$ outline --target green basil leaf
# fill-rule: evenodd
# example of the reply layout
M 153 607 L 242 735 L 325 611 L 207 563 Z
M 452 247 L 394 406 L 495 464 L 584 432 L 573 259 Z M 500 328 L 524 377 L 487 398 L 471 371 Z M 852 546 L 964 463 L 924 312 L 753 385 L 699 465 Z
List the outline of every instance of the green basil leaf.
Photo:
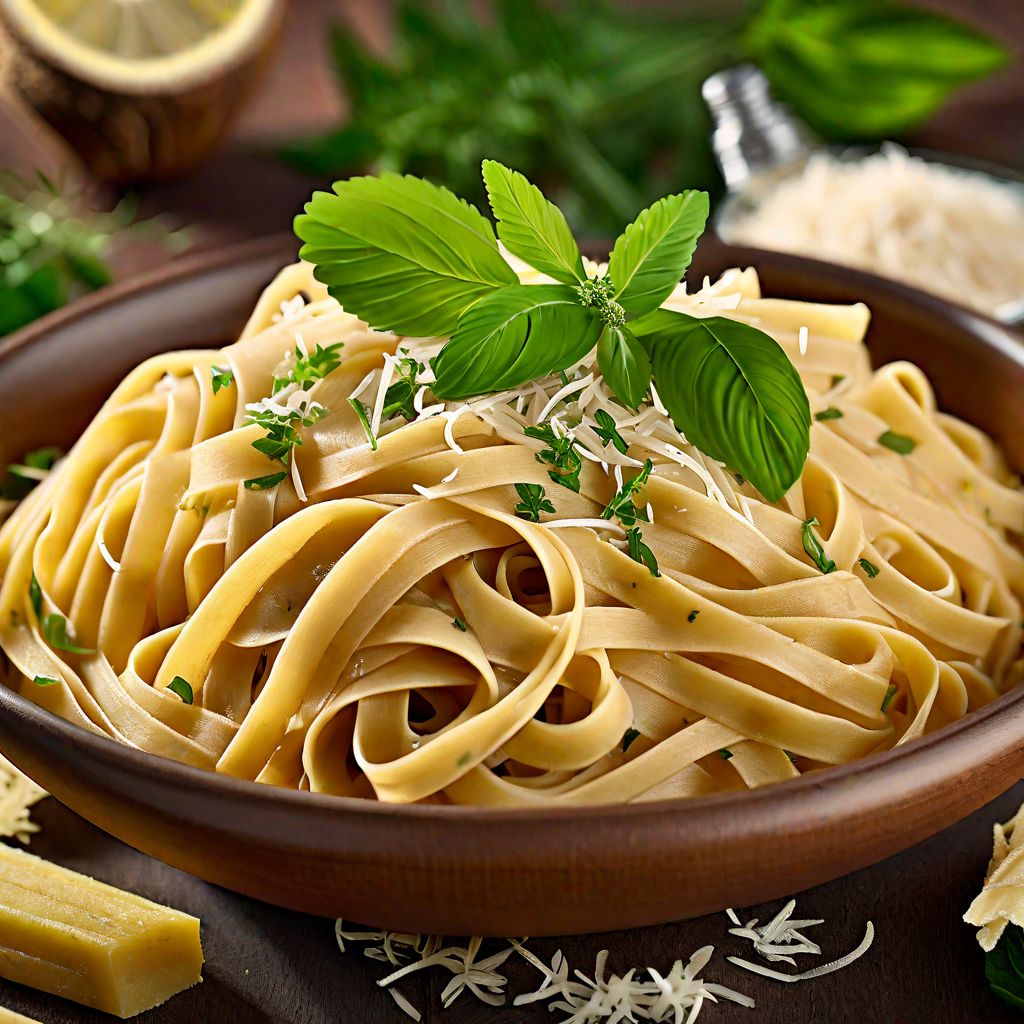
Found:
M 593 311 L 580 306 L 574 289 L 563 285 L 512 285 L 487 296 L 464 314 L 450 340 L 432 362 L 436 380 L 431 389 L 437 399 L 460 399 L 519 386 L 536 378 L 568 368 L 586 356 L 596 344 L 601 324 Z
M 628 328 L 609 325 L 604 327 L 598 343 L 598 363 L 601 374 L 618 398 L 634 410 L 643 400 L 649 390 L 651 379 L 651 364 L 647 351 Z
M 585 280 L 586 276 L 579 250 L 562 212 L 545 198 L 541 191 L 520 173 L 492 160 L 484 160 L 482 166 L 483 176 L 492 210 L 498 222 L 498 236 L 508 249 L 535 269 L 567 284 L 573 284 Z
M 664 197 L 640 213 L 617 239 L 610 256 L 608 274 L 615 287 L 613 298 L 631 315 L 640 316 L 658 307 L 677 285 L 688 267 L 699 237 L 704 229 L 709 210 L 707 193 L 688 189 L 682 193 Z
M 986 954 L 985 969 L 986 978 L 993 992 L 1006 1004 L 1019 1009 L 1024 1009 L 1024 974 L 1021 969 L 1024 958 L 1024 934 L 1020 927 L 1011 924 L 1006 928 L 1000 941 L 992 951 Z
M 746 324 L 721 317 L 699 319 L 661 309 L 641 325 L 653 347 L 653 369 L 657 390 L 678 428 L 700 450 L 744 475 L 769 501 L 778 501 L 800 476 L 809 450 L 810 411 L 807 396 L 798 374 L 778 343 L 770 336 Z
M 295 232 L 304 243 L 299 256 L 315 264 L 315 276 L 345 308 L 374 327 L 412 336 L 445 336 L 453 334 L 460 315 L 483 297 L 518 280 L 499 252 L 491 224 L 474 208 L 445 189 L 421 179 L 389 173 L 376 177 L 359 177 L 334 183 L 334 193 L 316 192 L 295 223 Z

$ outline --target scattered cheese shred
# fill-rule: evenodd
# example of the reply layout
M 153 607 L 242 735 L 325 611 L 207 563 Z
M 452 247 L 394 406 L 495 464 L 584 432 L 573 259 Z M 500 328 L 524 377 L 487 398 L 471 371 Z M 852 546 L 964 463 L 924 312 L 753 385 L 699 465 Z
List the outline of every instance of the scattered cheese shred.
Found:
M 710 961 L 714 948 L 707 945 L 692 955 L 686 965 L 678 959 L 666 975 L 647 967 L 650 980 L 642 980 L 635 967 L 622 976 L 607 972 L 608 950 L 598 953 L 592 978 L 576 970 L 570 978 L 569 966 L 561 950 L 556 951 L 549 968 L 521 940 L 511 939 L 508 946 L 483 959 L 478 958 L 485 940 L 474 936 L 466 946 L 446 945 L 442 936 L 426 936 L 348 927 L 339 918 L 334 929 L 340 950 L 346 952 L 346 942 L 368 943 L 363 955 L 395 965 L 396 969 L 376 983 L 390 992 L 397 1005 L 414 1020 L 421 1021 L 421 1014 L 406 997 L 389 986 L 422 969 L 440 967 L 453 975 L 441 993 L 442 1006 L 448 1009 L 465 990 L 487 1005 L 504 1006 L 507 978 L 497 970 L 516 952 L 544 976 L 539 989 L 515 997 L 514 1006 L 545 1002 L 549 1010 L 570 1013 L 562 1024 L 617 1024 L 642 1020 L 675 1024 L 693 1024 L 704 1003 L 724 998 L 746 1007 L 754 1007 L 753 999 L 723 986 L 706 982 L 698 976 Z
M 820 946 L 805 937 L 800 930 L 822 924 L 824 919 L 808 920 L 794 920 L 790 918 L 796 906 L 795 900 L 790 900 L 770 922 L 760 927 L 756 918 L 743 925 L 731 907 L 727 910 L 727 914 L 736 927 L 729 929 L 730 934 L 751 940 L 756 952 L 770 961 L 788 963 L 795 967 L 794 955 L 804 953 L 821 954 Z
M 30 808 L 47 796 L 46 791 L 39 787 L 0 754 L 0 838 L 14 838 L 27 845 L 32 834 L 38 832 L 40 827 L 30 819 Z
M 843 969 L 866 953 L 872 944 L 874 936 L 873 923 L 868 920 L 864 937 L 860 944 L 852 951 L 839 959 L 797 974 L 787 974 L 732 956 L 726 958 L 735 965 L 763 976 L 784 982 L 795 982 L 813 979 Z

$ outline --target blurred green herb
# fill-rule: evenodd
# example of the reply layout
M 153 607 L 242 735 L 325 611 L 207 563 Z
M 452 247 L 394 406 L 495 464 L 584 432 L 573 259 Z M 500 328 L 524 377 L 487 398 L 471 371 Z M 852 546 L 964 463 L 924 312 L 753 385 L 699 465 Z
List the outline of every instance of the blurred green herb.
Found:
M 711 72 L 748 59 L 761 64 L 777 94 L 826 139 L 869 139 L 898 135 L 934 112 L 959 85 L 984 77 L 1007 63 L 1007 50 L 991 38 L 944 15 L 885 0 L 769 0 L 725 5 L 727 13 L 700 13 L 688 5 L 635 6 L 606 0 L 492 0 L 490 17 L 478 16 L 470 0 L 403 0 L 397 8 L 391 49 L 382 59 L 370 54 L 355 32 L 338 24 L 331 34 L 332 57 L 351 114 L 345 125 L 324 135 L 292 141 L 282 152 L 292 163 L 318 176 L 344 175 L 358 170 L 395 171 L 428 177 L 482 206 L 485 198 L 475 171 L 485 156 L 515 167 L 544 187 L 579 233 L 608 233 L 642 206 L 686 181 L 691 188 L 716 189 L 718 180 L 707 141 L 710 125 L 699 89 Z
M 29 183 L 11 174 L 0 174 L 0 336 L 10 333 L 61 307 L 72 298 L 110 283 L 113 274 L 108 259 L 115 236 L 125 231 L 178 249 L 184 241 L 183 233 L 169 231 L 159 218 L 133 224 L 134 204 L 125 199 L 109 212 L 88 211 L 80 196 L 63 190 L 40 173 Z
M 1024 932 L 1017 926 L 1012 924 L 1007 927 L 995 948 L 986 955 L 985 968 L 986 977 L 993 992 L 1006 1004 L 1017 1009 L 1024 1009 Z

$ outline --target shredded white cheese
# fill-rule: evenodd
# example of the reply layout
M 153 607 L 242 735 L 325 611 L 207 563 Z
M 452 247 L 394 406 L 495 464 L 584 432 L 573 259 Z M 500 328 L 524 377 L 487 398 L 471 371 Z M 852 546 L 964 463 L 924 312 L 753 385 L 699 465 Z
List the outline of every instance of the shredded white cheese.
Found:
M 49 795 L 0 754 L 0 838 L 14 838 L 24 844 L 28 843 L 32 834 L 39 831 L 39 826 L 30 819 L 30 808 Z
M 914 157 L 898 146 L 888 143 L 881 152 L 865 159 L 845 160 L 824 153 L 813 156 L 801 173 L 780 183 L 751 213 L 734 223 L 727 239 L 764 248 L 799 253 L 869 270 L 992 313 L 1024 298 L 1024 188 L 975 172 L 949 167 Z

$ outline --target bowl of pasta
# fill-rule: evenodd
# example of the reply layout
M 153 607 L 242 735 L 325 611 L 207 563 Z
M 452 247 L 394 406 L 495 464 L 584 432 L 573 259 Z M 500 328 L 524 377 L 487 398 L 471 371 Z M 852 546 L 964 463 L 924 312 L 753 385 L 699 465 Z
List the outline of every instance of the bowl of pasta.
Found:
M 346 246 L 311 224 L 300 264 L 293 237 L 204 254 L 84 300 L 0 344 L 0 455 L 24 484 L 0 529 L 0 749 L 61 801 L 127 843 L 208 881 L 287 907 L 410 931 L 455 934 L 560 934 L 646 925 L 786 895 L 882 859 L 961 819 L 1020 778 L 1024 715 L 1021 669 L 1024 497 L 1012 467 L 1024 464 L 1024 349 L 995 321 L 879 277 L 791 256 L 706 244 L 683 285 L 654 296 L 619 285 L 610 307 L 599 289 L 604 266 L 569 258 L 596 326 L 564 306 L 571 286 L 504 251 L 472 261 L 513 312 L 454 368 L 451 352 L 473 332 L 479 297 L 445 330 L 453 293 L 440 287 L 419 319 L 389 321 L 323 254 Z M 537 330 L 556 327 L 527 384 L 514 377 Z M 612 368 L 649 356 L 642 394 Z M 794 472 L 783 470 L 791 424 L 807 438 Z M 557 367 L 551 354 L 579 321 L 584 339 Z M 628 245 L 615 244 L 610 279 L 624 278 Z M 522 294 L 544 307 L 519 331 Z M 67 451 L 50 469 L 32 454 L 51 445 Z

